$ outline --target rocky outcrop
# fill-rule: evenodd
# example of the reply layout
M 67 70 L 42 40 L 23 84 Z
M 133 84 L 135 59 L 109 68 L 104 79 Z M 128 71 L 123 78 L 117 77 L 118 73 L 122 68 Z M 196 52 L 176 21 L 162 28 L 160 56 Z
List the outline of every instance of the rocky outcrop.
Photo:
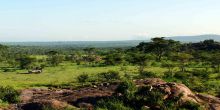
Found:
M 155 89 L 153 88 L 159 89 L 165 92 L 167 94 L 164 97 L 166 98 L 179 96 L 181 95 L 180 103 L 183 103 L 189 101 L 194 102 L 203 106 L 204 106 L 204 108 L 211 110 L 220 110 L 220 98 L 215 97 L 210 95 L 201 94 L 197 93 L 193 93 L 190 89 L 183 84 L 175 83 L 166 82 L 160 79 L 156 78 L 150 78 L 148 79 L 134 80 L 134 81 L 137 85 L 138 86 L 151 86 L 151 89 Z
M 115 82 L 117 83 L 107 83 L 97 84 L 90 87 L 86 87 L 75 90 L 67 89 L 27 89 L 22 91 L 21 98 L 21 103 L 16 105 L 17 109 L 26 110 L 34 110 L 33 107 L 36 108 L 41 108 L 45 105 L 55 108 L 60 109 L 70 106 L 75 106 L 79 108 L 86 108 L 90 110 L 94 109 L 93 108 L 93 105 L 97 103 L 95 102 L 100 99 L 105 98 L 111 97 L 114 93 L 120 82 Z M 160 79 L 156 78 L 147 78 L 149 79 L 144 79 L 134 80 L 134 84 L 135 83 L 137 87 L 145 86 L 149 86 L 151 87 L 149 91 L 153 90 L 154 89 L 159 89 L 165 93 L 167 94 L 163 97 L 166 98 L 174 97 L 182 95 L 181 96 L 180 103 L 183 103 L 187 101 L 191 101 L 199 104 L 204 106 L 206 109 L 215 110 L 220 110 L 220 99 L 216 97 L 202 94 L 194 93 L 187 87 L 183 84 L 166 82 Z

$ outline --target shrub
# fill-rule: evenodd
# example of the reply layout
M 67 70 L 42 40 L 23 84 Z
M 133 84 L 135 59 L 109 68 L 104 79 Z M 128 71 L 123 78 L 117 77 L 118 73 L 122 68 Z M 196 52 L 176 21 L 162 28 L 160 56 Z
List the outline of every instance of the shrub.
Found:
M 201 70 L 195 69 L 191 72 L 193 76 L 195 76 L 203 78 L 208 78 L 209 76 L 209 72 L 208 72 L 204 70 Z
M 108 81 L 119 80 L 120 79 L 119 72 L 115 71 L 109 71 L 107 72 L 99 73 L 98 76 L 101 80 Z
M 127 79 L 131 79 L 132 77 L 130 74 L 126 73 L 125 72 L 124 77 Z
M 182 79 L 187 79 L 190 75 L 188 73 L 182 72 L 176 72 L 174 75 L 175 78 Z
M 125 106 L 123 102 L 119 100 L 115 99 L 109 99 L 105 100 L 102 100 L 98 101 L 97 105 L 96 106 L 95 110 L 133 110 L 129 107 Z
M 142 105 L 140 106 L 143 106 L 147 104 L 148 107 L 153 110 L 157 109 L 164 110 L 179 110 L 179 106 L 178 103 L 181 98 L 184 95 L 182 94 L 178 95 L 180 96 L 171 97 L 167 99 L 164 99 L 164 97 L 166 94 L 165 92 L 160 90 L 161 89 L 156 88 L 152 89 L 151 88 L 150 86 L 144 86 L 146 87 L 142 87 L 138 89 L 138 90 L 135 94 L 136 100 L 140 103 L 137 103 Z
M 188 82 L 189 83 L 183 82 L 186 83 L 186 87 L 187 86 L 192 90 L 198 92 L 207 92 L 205 91 L 209 90 L 207 86 L 205 86 L 202 80 L 198 77 L 194 77 L 196 76 L 188 78 Z
M 151 66 L 156 67 L 160 67 L 161 65 L 161 63 L 159 62 L 155 62 L 155 61 L 151 63 Z
M 168 71 L 167 71 L 165 72 L 164 73 L 163 79 L 164 78 L 173 78 L 173 76 L 174 76 L 172 72 Z
M 155 73 L 147 71 L 142 71 L 144 72 L 139 73 L 139 78 L 154 78 L 158 76 L 155 74 Z
M 148 105 L 153 107 L 155 106 L 159 106 L 163 105 L 163 99 L 164 95 L 163 92 L 157 89 L 154 89 L 150 91 L 150 87 L 146 86 L 148 87 L 143 87 L 139 88 L 137 92 L 136 91 L 136 96 L 138 100 L 142 100 L 143 105 L 145 103 L 150 104 Z
M 81 83 L 85 83 L 88 79 L 89 78 L 88 74 L 84 74 L 86 73 L 79 75 L 77 78 L 78 82 Z
M 137 89 L 135 84 L 131 81 L 127 80 L 126 80 L 122 82 L 121 82 L 117 88 L 116 91 L 116 93 L 120 93 L 124 95 L 124 98 L 128 99 L 132 99 L 133 98 L 135 93 Z
M 9 86 L 5 87 L 0 86 L 0 100 L 4 101 L 5 102 L 11 103 L 15 103 L 19 101 L 18 95 L 19 97 L 19 92 L 12 88 L 13 87 L 7 87 Z
M 201 106 L 199 104 L 192 102 L 188 101 L 186 102 L 182 105 L 180 107 L 181 109 L 194 110 L 202 110 Z
M 125 66 L 121 66 L 120 69 L 120 71 L 127 71 L 128 68 Z

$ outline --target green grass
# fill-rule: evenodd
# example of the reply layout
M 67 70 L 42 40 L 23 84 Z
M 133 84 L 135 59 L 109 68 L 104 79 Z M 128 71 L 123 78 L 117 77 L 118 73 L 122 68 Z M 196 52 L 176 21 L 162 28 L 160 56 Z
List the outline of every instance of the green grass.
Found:
M 76 77 L 81 74 L 85 73 L 90 75 L 91 76 L 92 76 L 98 73 L 105 72 L 111 70 L 120 71 L 120 75 L 124 75 L 124 71 L 121 71 L 121 67 L 119 66 L 98 67 L 92 67 L 81 65 L 78 66 L 78 65 L 66 62 L 65 62 L 56 67 L 46 67 L 41 74 L 21 74 L 27 72 L 27 70 L 18 70 L 14 72 L 0 72 L 0 85 L 5 86 L 9 85 L 17 89 L 20 89 L 32 87 L 42 87 L 48 85 L 57 85 L 65 83 L 76 82 Z M 167 70 L 162 68 L 156 67 L 150 67 L 145 69 L 149 71 L 153 71 L 156 73 L 162 73 Z M 130 74 L 134 74 L 137 73 L 137 67 L 135 66 L 127 66 L 126 72 Z
M 21 74 L 23 73 L 27 73 L 27 70 L 18 70 L 14 72 L 4 72 L 0 69 L 0 85 L 3 86 L 11 86 L 15 88 L 16 89 L 21 89 L 35 87 L 42 87 L 57 86 L 70 85 L 74 87 L 74 86 L 78 87 L 79 83 L 77 83 L 77 77 L 81 74 L 88 74 L 90 80 L 95 80 L 98 78 L 94 77 L 97 73 L 106 72 L 110 70 L 119 71 L 120 75 L 120 76 L 124 76 L 125 72 L 128 75 L 133 76 L 137 76 L 138 74 L 138 70 L 137 66 L 120 66 L 122 65 L 114 66 L 98 67 L 94 67 L 83 65 L 77 65 L 69 62 L 65 62 L 55 67 L 47 67 L 43 69 L 43 73 L 39 74 Z M 220 81 L 216 77 L 220 74 L 214 73 L 211 74 L 210 73 L 207 80 L 199 80 L 198 84 L 202 83 L 207 89 L 209 90 L 205 92 L 208 93 L 215 95 L 216 94 L 216 90 L 220 88 L 218 85 L 220 85 Z M 161 77 L 163 76 L 165 71 L 167 71 L 167 68 L 155 67 L 150 66 L 145 68 L 145 71 L 149 71 L 154 73 Z M 167 81 L 184 82 L 189 79 L 188 78 L 186 79 L 166 78 L 163 80 Z M 172 70 L 175 72 L 179 71 L 179 70 L 178 66 Z M 187 68 L 187 70 L 191 71 L 195 68 Z M 187 83 L 190 84 L 192 83 Z
M 0 85 L 6 86 L 9 85 L 16 88 L 16 89 L 20 89 L 30 87 L 35 87 L 47 85 L 53 85 L 65 83 L 74 82 L 75 81 L 77 76 L 83 73 L 86 73 L 92 76 L 98 73 L 105 72 L 111 70 L 120 71 L 120 72 L 122 76 L 123 74 L 122 70 L 121 72 L 120 70 L 120 66 L 116 66 L 100 67 L 90 67 L 81 65 L 79 66 L 74 64 L 68 63 L 64 63 L 56 67 L 46 67 L 44 70 L 42 74 L 20 74 L 26 72 L 26 70 L 21 70 L 14 72 L 1 72 L 0 75 Z M 138 71 L 137 70 L 135 66 L 128 66 L 127 72 L 131 74 L 132 74 Z M 147 70 L 152 71 L 157 71 L 157 73 L 161 73 L 165 70 L 157 67 L 150 67 L 152 68 L 147 68 Z

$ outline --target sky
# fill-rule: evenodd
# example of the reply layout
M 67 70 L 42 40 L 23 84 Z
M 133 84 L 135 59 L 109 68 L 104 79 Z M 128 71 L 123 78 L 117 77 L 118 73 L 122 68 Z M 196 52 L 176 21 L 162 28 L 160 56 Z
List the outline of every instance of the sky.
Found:
M 17 42 L 22 41 L 97 41 L 132 40 L 145 39 L 151 37 L 159 37 L 187 35 L 217 34 L 220 34 L 220 0 L 0 0 L 0 42 L 3 41 Z

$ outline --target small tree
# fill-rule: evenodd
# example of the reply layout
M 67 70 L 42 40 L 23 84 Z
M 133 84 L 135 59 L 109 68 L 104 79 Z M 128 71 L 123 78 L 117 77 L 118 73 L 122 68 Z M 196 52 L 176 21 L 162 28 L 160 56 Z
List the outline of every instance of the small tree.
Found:
M 119 72 L 115 71 L 109 71 L 107 72 L 99 73 L 98 76 L 101 80 L 107 81 L 111 81 L 120 79 L 120 77 Z
M 49 51 L 48 54 L 48 59 L 47 59 L 49 64 L 53 66 L 58 66 L 61 62 L 62 64 L 63 59 L 64 61 L 64 56 L 63 55 L 59 55 L 58 52 L 54 51 Z
M 149 60 L 152 59 L 152 55 L 148 54 L 140 53 L 134 53 L 136 54 L 131 54 L 131 58 L 129 58 L 129 62 L 135 64 L 139 65 L 138 66 L 139 73 L 143 73 L 145 68 L 146 67 Z
M 124 95 L 126 97 L 123 97 L 129 100 L 134 98 L 135 94 L 136 90 L 137 92 L 137 87 L 136 86 L 133 82 L 129 80 L 124 80 L 126 81 L 121 82 L 117 88 L 116 91 L 116 93 L 120 93 Z
M 49 58 L 49 63 L 53 66 L 57 66 L 61 63 L 63 62 L 64 58 L 64 56 L 60 55 L 54 55 Z
M 163 63 L 162 66 L 168 68 L 168 73 L 171 73 L 172 75 L 173 71 L 173 70 L 175 67 L 176 66 L 174 62 L 168 61 L 167 61 Z
M 20 69 L 27 69 L 31 68 L 31 66 L 35 60 L 36 59 L 26 56 L 22 56 L 16 60 L 19 62 Z
M 193 56 L 190 54 L 184 53 L 181 53 L 177 54 L 175 57 L 174 55 L 174 60 L 175 58 L 178 62 L 179 61 L 180 64 L 179 64 L 181 72 L 185 72 L 186 68 L 186 65 L 191 58 L 192 60 Z
M 78 82 L 81 83 L 85 83 L 88 79 L 89 78 L 88 74 L 84 74 L 86 73 L 79 75 L 77 78 Z
M 111 53 L 107 55 L 106 55 L 104 59 L 105 62 L 103 62 L 107 65 L 114 65 L 121 64 L 123 61 L 123 55 L 120 53 Z
M 135 48 L 137 48 L 142 51 L 147 52 L 151 52 L 155 54 L 156 55 L 156 59 L 157 61 L 161 61 L 161 60 L 163 56 L 171 51 L 177 51 L 179 47 L 178 47 L 180 43 L 176 41 L 172 40 L 168 40 L 163 37 L 155 37 L 157 38 L 153 38 L 152 37 L 151 42 L 145 43 L 141 43 Z

